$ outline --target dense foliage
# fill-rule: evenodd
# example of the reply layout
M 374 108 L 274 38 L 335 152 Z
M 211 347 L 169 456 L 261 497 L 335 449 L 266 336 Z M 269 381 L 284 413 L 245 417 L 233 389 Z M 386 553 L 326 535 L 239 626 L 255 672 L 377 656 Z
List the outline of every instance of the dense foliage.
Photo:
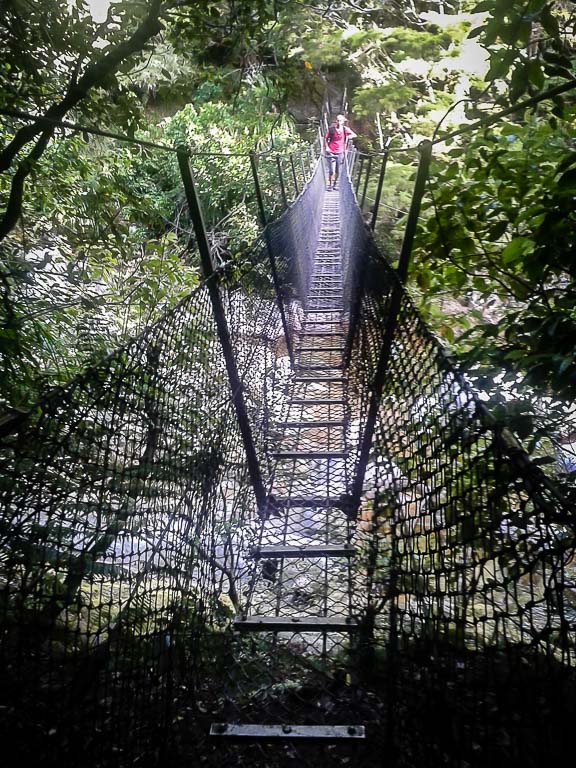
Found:
M 490 394 L 493 407 L 528 441 L 530 449 L 550 451 L 549 439 L 555 443 L 569 476 L 574 476 L 574 395 L 576 391 L 574 233 L 574 121 L 576 114 L 574 95 L 568 94 L 519 111 L 488 130 L 478 130 L 449 143 L 437 151 L 413 275 L 431 319 L 451 342 L 479 386 Z M 485 88 L 466 109 L 470 119 L 485 117 L 495 105 L 505 107 L 573 78 L 572 16 L 561 5 L 535 1 L 530 4 L 485 2 L 477 7 L 487 15 L 483 24 L 472 32 L 490 51 Z
M 5 404 L 26 407 L 44 388 L 67 380 L 93 356 L 105 354 L 150 322 L 189 291 L 199 281 L 196 259 L 188 249 L 191 231 L 175 155 L 53 126 L 49 123 L 22 121 L 13 110 L 73 121 L 201 153 L 192 163 L 213 243 L 222 261 L 231 258 L 256 237 L 258 223 L 247 152 L 255 150 L 297 151 L 302 144 L 256 71 L 247 76 L 234 70 L 246 52 L 241 42 L 269 17 L 256 18 L 245 3 L 239 24 L 238 5 L 230 4 L 227 16 L 216 2 L 200 11 L 195 5 L 113 3 L 104 22 L 94 22 L 85 4 L 45 1 L 30 13 L 26 3 L 9 3 L 0 39 L 5 61 L 1 72 L 2 108 L 9 110 L 0 129 L 3 148 L 0 157 L 5 172 L 0 181 L 3 212 L 0 222 L 2 303 L 0 394 Z M 220 34 L 224 42 L 232 27 L 236 41 L 218 67 L 202 67 L 200 51 Z M 182 100 L 186 106 L 164 119 L 152 109 L 156 93 L 160 103 L 174 93 L 173 113 Z M 260 164 L 262 183 L 269 186 L 276 171 L 272 156 Z M 184 97 L 183 72 L 189 76 Z M 187 47 L 186 58 L 178 53 L 180 47 Z

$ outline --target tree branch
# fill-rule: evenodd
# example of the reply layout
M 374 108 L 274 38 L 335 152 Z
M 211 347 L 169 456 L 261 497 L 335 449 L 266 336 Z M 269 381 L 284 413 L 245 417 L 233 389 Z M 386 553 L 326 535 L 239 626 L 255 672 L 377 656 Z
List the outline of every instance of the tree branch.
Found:
M 162 30 L 163 26 L 159 19 L 161 4 L 161 0 L 152 0 L 150 11 L 148 15 L 130 38 L 119 44 L 103 56 L 103 58 L 89 66 L 81 77 L 75 83 L 75 77 L 72 78 L 67 94 L 60 102 L 51 106 L 42 117 L 60 120 L 74 107 L 87 96 L 90 90 L 104 82 L 108 76 L 112 74 L 122 62 L 133 54 L 142 50 L 148 41 Z M 44 124 L 36 123 L 21 128 L 10 142 L 0 154 L 0 172 L 7 170 L 11 165 L 18 151 L 44 130 Z
M 148 41 L 162 30 L 163 26 L 159 18 L 163 0 L 152 0 L 149 13 L 130 38 L 115 46 L 98 61 L 90 65 L 78 80 L 76 71 L 74 71 L 66 94 L 62 100 L 49 108 L 42 118 L 61 120 L 73 108 L 86 97 L 92 89 L 103 84 L 110 75 L 115 72 L 119 65 L 132 55 L 142 50 Z M 34 163 L 38 161 L 46 148 L 53 133 L 53 129 L 46 129 L 46 122 L 39 121 L 19 129 L 11 141 L 0 153 L 0 172 L 8 170 L 21 149 L 40 135 L 40 138 L 28 156 L 21 161 L 12 180 L 10 196 L 7 208 L 0 224 L 0 241 L 4 239 L 16 224 L 20 215 L 24 190 L 24 183 L 31 171 Z

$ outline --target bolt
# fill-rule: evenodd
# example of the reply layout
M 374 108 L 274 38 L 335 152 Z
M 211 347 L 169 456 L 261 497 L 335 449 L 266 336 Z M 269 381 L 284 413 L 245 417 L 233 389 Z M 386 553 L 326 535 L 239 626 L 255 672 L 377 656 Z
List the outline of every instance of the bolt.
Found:
M 282 728 L 283 733 L 288 734 L 290 734 L 292 731 L 292 727 L 288 725 L 284 725 Z
M 226 732 L 228 727 L 227 724 L 216 724 L 215 723 L 214 728 L 215 733 L 222 734 Z
M 351 737 L 352 736 L 356 735 L 356 727 L 352 726 L 351 725 L 348 729 L 348 733 Z

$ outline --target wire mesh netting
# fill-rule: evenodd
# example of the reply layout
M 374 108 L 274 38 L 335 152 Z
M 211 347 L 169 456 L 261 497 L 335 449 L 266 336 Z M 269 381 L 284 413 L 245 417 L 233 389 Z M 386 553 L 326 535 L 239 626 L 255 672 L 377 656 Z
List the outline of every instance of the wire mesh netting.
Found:
M 33 756 L 48 764 L 155 764 L 204 741 L 214 710 L 220 710 L 234 652 L 237 670 L 248 655 L 229 630 L 231 617 L 240 611 L 254 582 L 255 561 L 248 556 L 261 531 L 207 288 L 203 285 L 139 336 L 44 399 L 28 414 L 7 421 L 2 450 L 2 700 L 6 741 L 15 747 L 16 760 Z M 307 240 L 315 238 L 319 225 L 318 205 L 305 205 L 304 194 L 234 266 L 224 264 L 212 279 L 217 281 L 256 449 L 267 486 L 272 482 L 275 464 L 270 445 L 286 408 L 289 360 L 270 265 L 270 251 L 279 267 L 290 336 L 295 340 L 302 327 L 303 287 L 312 254 Z M 304 192 L 314 201 L 323 182 L 319 164 Z M 310 170 L 301 162 L 300 190 Z M 275 683 L 285 675 L 277 670 Z
M 316 158 L 312 174 L 305 187 L 295 185 L 301 191 L 295 202 L 291 205 L 282 217 L 271 223 L 267 228 L 267 242 L 275 260 L 279 289 L 279 293 L 286 318 L 287 341 L 293 349 L 297 342 L 297 334 L 302 329 L 303 311 L 310 289 L 311 273 L 322 214 L 322 197 L 320 193 L 324 186 L 323 164 Z
M 46 399 L 5 441 L 2 451 L 3 484 L 2 549 L 2 647 L 5 724 L 17 733 L 23 752 L 37 755 L 66 743 L 75 759 L 127 749 L 158 750 L 171 708 L 169 685 L 175 654 L 186 655 L 191 678 L 196 672 L 198 640 L 228 609 L 221 593 L 234 600 L 225 564 L 233 565 L 243 521 L 250 515 L 252 497 L 244 476 L 243 455 L 230 404 L 228 386 L 205 289 L 201 288 L 148 332 Z M 85 732 L 86 722 L 94 723 L 90 733 Z
M 362 428 L 373 396 L 375 365 L 384 361 L 381 393 L 359 515 L 363 536 L 366 621 L 375 634 L 366 662 L 387 691 L 389 744 L 396 765 L 539 765 L 560 754 L 567 744 L 565 727 L 574 715 L 576 620 L 574 513 L 509 432 L 494 422 L 476 394 L 454 367 L 419 315 L 391 269 L 370 243 L 371 234 L 354 205 L 347 205 L 355 241 L 363 238 L 364 270 L 354 331 L 349 384 L 356 389 L 352 407 Z
M 217 336 L 207 288 L 203 285 L 134 340 L 44 399 L 30 413 L 8 421 L 2 447 L 2 554 L 0 558 L 2 690 L 5 737 L 19 755 L 67 764 L 122 764 L 136 760 L 153 763 L 172 749 L 176 724 L 191 705 L 198 716 L 197 695 L 212 663 L 225 666 L 225 626 L 239 607 L 243 577 L 252 567 L 245 559 L 256 512 L 221 348 Z M 260 241 L 232 268 L 224 265 L 216 275 L 260 461 L 265 469 L 270 418 L 281 406 L 287 358 L 266 248 Z

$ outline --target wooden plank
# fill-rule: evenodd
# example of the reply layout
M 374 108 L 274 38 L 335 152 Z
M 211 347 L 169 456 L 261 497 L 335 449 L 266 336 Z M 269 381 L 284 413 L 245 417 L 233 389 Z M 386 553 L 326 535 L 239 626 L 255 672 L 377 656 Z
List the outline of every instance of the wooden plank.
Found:
M 340 399 L 321 399 L 299 398 L 295 398 L 290 401 L 289 406 L 290 407 L 297 405 L 308 405 L 315 406 L 313 405 L 326 406 L 335 406 L 342 407 L 346 404 L 344 400 Z
M 299 353 L 310 352 L 319 353 L 323 353 L 330 352 L 328 353 L 339 352 L 343 352 L 343 348 L 341 347 L 328 346 L 324 347 L 307 347 L 303 346 L 298 351 Z
M 249 556 L 254 559 L 267 558 L 294 558 L 333 557 L 354 557 L 356 553 L 355 549 L 350 545 L 333 545 L 313 546 L 309 545 L 295 546 L 283 546 L 263 545 L 252 549 Z
M 346 427 L 346 422 L 342 420 L 327 420 L 323 421 L 292 421 L 278 422 L 278 427 L 291 428 L 299 428 L 342 427 Z
M 347 451 L 333 451 L 331 452 L 327 451 L 323 452 L 289 451 L 284 452 L 274 452 L 271 454 L 273 458 L 282 459 L 322 459 L 341 458 L 345 458 L 349 455 Z
M 231 723 L 212 723 L 209 734 L 213 737 L 242 740 L 272 740 L 279 739 L 335 741 L 365 739 L 365 727 L 360 725 L 323 725 L 311 726 L 291 724 L 277 725 L 243 724 Z
M 308 332 L 300 332 L 300 336 L 305 338 L 318 337 L 330 337 L 335 336 L 340 337 L 344 337 L 345 335 L 343 331 L 310 331 Z
M 359 622 L 355 617 L 347 616 L 329 616 L 325 617 L 311 616 L 278 617 L 272 616 L 253 615 L 233 622 L 234 629 L 241 632 L 355 632 L 359 627 Z
M 327 507 L 340 507 L 343 503 L 347 503 L 347 499 L 341 496 L 337 497 L 293 497 L 281 497 L 275 499 L 275 503 L 280 507 L 296 507 L 300 508 Z
M 309 365 L 296 364 L 296 370 L 301 371 L 328 371 L 343 370 L 343 365 L 334 364 L 326 365 L 328 364 Z

